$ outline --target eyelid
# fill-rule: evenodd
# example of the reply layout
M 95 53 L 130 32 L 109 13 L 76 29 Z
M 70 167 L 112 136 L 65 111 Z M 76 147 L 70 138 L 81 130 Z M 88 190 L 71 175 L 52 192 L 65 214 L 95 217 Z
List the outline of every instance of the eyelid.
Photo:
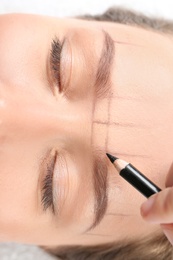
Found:
M 58 88 L 58 92 L 57 94 L 61 94 L 66 97 L 68 96 L 69 92 L 69 87 L 72 80 L 71 81 L 72 69 L 72 44 L 68 36 L 69 35 L 65 35 L 62 40 L 58 39 L 55 35 L 55 37 L 52 41 L 52 49 L 50 52 L 49 65 L 50 69 L 50 76 L 52 80 L 53 90 L 53 91 L 56 95 L 57 90 Z
M 60 70 L 61 76 L 61 80 L 63 88 L 63 93 L 66 97 L 67 96 L 70 86 L 71 81 L 72 83 L 71 75 L 72 77 L 72 44 L 69 38 L 69 37 L 66 36 L 64 39 L 63 44 L 63 46 L 61 54 L 61 65 Z
M 63 155 L 58 154 L 58 158 L 57 162 L 55 166 L 54 172 L 53 183 L 53 198 L 56 203 L 55 212 L 56 210 L 56 215 L 60 215 L 65 202 L 67 197 L 69 185 L 69 174 L 67 162 L 65 156 Z

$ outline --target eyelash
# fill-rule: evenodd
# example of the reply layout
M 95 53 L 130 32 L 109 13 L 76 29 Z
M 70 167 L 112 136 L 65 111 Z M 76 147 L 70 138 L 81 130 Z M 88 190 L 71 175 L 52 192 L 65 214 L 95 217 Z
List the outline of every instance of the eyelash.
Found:
M 53 200 L 53 187 L 52 189 L 53 183 L 53 170 L 55 166 L 56 163 L 57 153 L 56 151 L 54 156 L 51 162 L 52 163 L 46 165 L 47 167 L 46 172 L 47 170 L 47 173 L 43 181 L 42 186 L 42 200 L 41 200 L 43 207 L 44 211 L 45 211 L 49 208 L 51 208 L 53 215 L 55 212 Z
M 60 41 L 57 37 L 55 37 L 52 42 L 51 47 L 50 66 L 51 64 L 52 73 L 57 84 L 60 92 L 62 91 L 61 81 L 60 72 L 61 55 L 64 42 L 65 41 L 61 42 Z
M 41 201 L 43 206 L 44 211 L 45 211 L 49 208 L 51 208 L 53 215 L 55 211 L 54 209 L 53 196 L 53 190 L 52 186 L 53 180 L 53 170 L 56 162 L 57 152 L 56 152 L 53 159 L 53 164 L 51 161 L 51 165 L 48 165 L 47 163 L 47 173 L 43 181 L 42 186 L 42 197 Z M 50 54 L 50 64 L 52 73 L 56 82 L 58 86 L 59 91 L 61 92 L 62 88 L 61 83 L 60 71 L 61 55 L 62 50 L 64 42 L 63 40 L 62 44 L 59 39 L 56 36 L 52 41 Z

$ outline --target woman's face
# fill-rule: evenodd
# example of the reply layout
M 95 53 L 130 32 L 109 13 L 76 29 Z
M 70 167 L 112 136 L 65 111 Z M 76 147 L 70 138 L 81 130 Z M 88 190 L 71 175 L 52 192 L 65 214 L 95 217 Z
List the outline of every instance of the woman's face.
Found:
M 160 226 L 147 224 L 140 215 L 140 206 L 146 199 L 123 179 L 118 174 L 106 156 L 106 151 L 132 163 L 161 188 L 165 188 L 165 179 L 172 163 L 173 133 L 173 37 L 141 29 L 114 23 L 98 22 L 20 14 L 9 14 L 0 16 L 0 144 L 0 241 L 14 241 L 42 245 L 95 244 L 116 241 L 120 239 L 140 237 L 160 230 Z

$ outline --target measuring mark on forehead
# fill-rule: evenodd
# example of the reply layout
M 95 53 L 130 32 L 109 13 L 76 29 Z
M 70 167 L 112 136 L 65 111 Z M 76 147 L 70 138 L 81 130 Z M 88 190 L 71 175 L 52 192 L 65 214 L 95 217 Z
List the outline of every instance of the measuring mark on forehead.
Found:
M 112 98 L 110 96 L 108 99 L 108 119 L 107 120 L 109 126 L 110 124 L 110 110 Z M 109 132 L 109 128 L 108 126 L 106 131 L 105 146 L 105 151 L 107 151 L 108 145 Z
M 103 149 L 107 150 L 108 146 L 109 130 L 109 125 L 113 125 L 112 124 L 110 120 L 111 120 L 111 113 L 110 115 L 111 109 L 111 98 L 107 98 L 106 101 L 107 101 L 105 105 L 105 109 L 106 109 L 102 115 L 103 119 L 97 120 L 98 119 L 93 119 L 92 123 L 93 129 L 95 129 L 96 132 L 95 132 L 98 139 L 95 139 L 99 141 L 99 145 L 101 141 L 102 143 Z M 97 117 L 100 117 L 100 115 L 99 113 Z M 99 139 L 99 135 L 100 133 L 100 137 Z M 98 125 L 98 129 L 97 127 Z M 98 130 L 98 134 L 97 132 Z M 102 126 L 104 127 L 101 127 Z
M 148 129 L 150 128 L 146 126 L 141 124 L 140 126 L 140 124 L 126 123 L 107 121 L 96 120 L 92 122 L 98 124 L 103 125 L 107 125 L 109 128 L 109 126 L 113 126 L 114 125 L 118 127 L 118 126 L 120 127 L 124 127 L 139 128 L 144 128 Z
M 118 44 L 130 45 L 135 46 L 135 44 L 126 42 L 119 41 L 113 40 L 107 31 L 106 33 L 103 29 L 104 41 L 100 59 L 98 65 L 98 69 L 96 75 L 96 80 L 95 85 L 97 100 L 96 98 L 96 102 L 97 104 L 98 99 L 107 98 L 108 102 L 108 110 L 106 124 L 109 126 L 111 124 L 110 119 L 110 114 L 111 106 L 113 95 L 111 88 L 112 86 L 111 78 L 111 74 L 110 72 L 112 68 L 113 63 L 115 54 L 115 45 Z M 105 146 L 105 150 L 107 150 L 108 146 L 109 131 L 109 127 L 107 127 L 106 131 Z M 92 120 L 91 133 L 93 132 L 93 127 L 94 123 L 99 123 L 96 121 Z M 92 114 L 94 114 L 96 104 L 94 103 Z M 93 145 L 93 133 L 91 136 L 91 145 Z
M 143 47 L 143 45 L 133 43 L 120 41 L 114 40 L 113 40 L 115 44 L 124 45 L 134 46 L 139 47 Z

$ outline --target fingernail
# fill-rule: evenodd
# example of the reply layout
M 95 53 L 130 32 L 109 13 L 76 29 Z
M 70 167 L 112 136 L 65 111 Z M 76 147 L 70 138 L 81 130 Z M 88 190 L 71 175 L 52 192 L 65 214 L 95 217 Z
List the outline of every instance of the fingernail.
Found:
M 141 208 L 141 212 L 143 216 L 144 216 L 148 215 L 153 205 L 155 200 L 155 196 L 151 196 L 147 201 L 142 204 Z

